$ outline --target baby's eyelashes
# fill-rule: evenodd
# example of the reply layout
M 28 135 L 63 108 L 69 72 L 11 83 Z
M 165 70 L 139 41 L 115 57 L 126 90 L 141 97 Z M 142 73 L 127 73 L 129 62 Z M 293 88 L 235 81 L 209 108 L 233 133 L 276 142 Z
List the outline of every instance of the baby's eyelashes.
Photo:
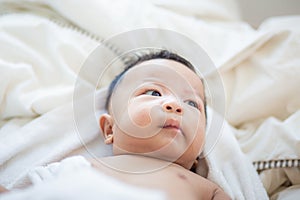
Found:
M 187 100 L 184 102 L 191 106 L 196 108 L 199 109 L 199 108 L 198 104 L 194 101 L 190 100 Z
M 143 94 L 147 95 L 156 96 L 162 96 L 160 92 L 156 90 L 148 90 Z

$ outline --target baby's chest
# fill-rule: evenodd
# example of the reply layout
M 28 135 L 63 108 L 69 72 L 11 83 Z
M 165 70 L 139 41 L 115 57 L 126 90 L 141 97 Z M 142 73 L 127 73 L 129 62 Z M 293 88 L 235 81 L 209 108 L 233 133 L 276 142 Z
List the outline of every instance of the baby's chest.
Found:
M 208 189 L 205 184 L 201 185 L 200 186 L 199 181 L 196 181 L 193 176 L 180 171 L 174 170 L 163 170 L 149 173 L 137 174 L 122 174 L 118 177 L 122 180 L 130 184 L 135 185 L 140 187 L 156 189 L 166 192 L 170 199 L 185 199 L 190 200 L 197 199 L 204 196 L 206 197 L 211 196 L 211 192 Z M 205 198 L 200 198 L 203 199 Z
M 199 199 L 211 199 L 213 192 L 208 186 L 206 179 L 202 178 L 198 175 L 191 172 L 183 168 L 172 165 L 162 169 L 154 170 L 150 172 L 137 173 L 114 170 L 111 168 L 103 167 L 103 165 L 97 165 L 96 163 L 95 167 L 100 171 L 125 183 L 135 186 L 144 188 L 153 189 L 159 190 L 165 192 L 170 199 L 175 200 L 179 199 L 180 200 L 184 199 L 188 200 Z

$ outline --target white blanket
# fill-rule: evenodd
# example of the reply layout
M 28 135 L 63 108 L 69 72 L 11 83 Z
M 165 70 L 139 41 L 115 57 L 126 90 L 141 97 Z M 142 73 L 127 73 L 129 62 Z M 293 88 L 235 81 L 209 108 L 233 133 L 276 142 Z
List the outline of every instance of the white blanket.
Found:
M 155 200 L 166 200 L 165 195 L 162 191 L 140 188 L 131 186 L 120 181 L 118 181 L 92 168 L 90 163 L 82 157 L 78 156 L 68 158 L 59 163 L 53 163 L 45 167 L 39 167 L 34 172 L 29 175 L 32 179 L 35 185 L 25 190 L 21 190 L 9 193 L 7 193 L 0 198 L 3 200 L 12 200 L 10 199 L 18 200 L 29 199 L 33 200 L 50 199 L 62 200 L 66 199 L 79 200 L 86 199 L 95 200 L 99 199 L 112 200 Z
M 131 0 L 110 2 L 105 0 L 99 1 L 55 1 L 37 0 L 25 4 L 29 12 L 4 15 L 0 16 L 0 125 L 0 184 L 12 189 L 20 187 L 30 181 L 27 176 L 28 172 L 38 166 L 47 164 L 78 153 L 87 156 L 103 156 L 111 154 L 110 147 L 103 144 L 99 131 L 95 113 L 81 113 L 84 120 L 80 127 L 87 133 L 78 135 L 72 108 L 72 96 L 77 74 L 87 57 L 103 38 L 108 38 L 123 31 L 146 27 L 163 27 L 185 34 L 205 49 L 221 72 L 226 92 L 227 116 L 222 135 L 212 152 L 208 154 L 207 159 L 209 170 L 208 178 L 216 182 L 234 199 L 267 199 L 266 192 L 257 174 L 252 166 L 251 161 L 285 158 L 299 158 L 299 120 L 300 96 L 298 91 L 300 70 L 299 16 L 275 18 L 265 22 L 257 31 L 238 19 L 233 1 L 202 1 L 184 4 L 179 1 L 137 1 Z M 49 16 L 55 19 L 62 18 L 81 29 L 72 28 L 68 25 L 58 25 L 49 20 Z M 42 3 L 53 9 L 37 12 L 36 3 Z M 105 91 L 100 91 L 98 95 L 99 100 L 104 99 Z M 100 112 L 103 108 L 100 104 L 96 111 Z M 89 80 L 88 74 L 85 78 L 88 86 Z M 47 17 L 42 16 L 47 12 Z M 87 148 L 82 144 L 87 144 Z

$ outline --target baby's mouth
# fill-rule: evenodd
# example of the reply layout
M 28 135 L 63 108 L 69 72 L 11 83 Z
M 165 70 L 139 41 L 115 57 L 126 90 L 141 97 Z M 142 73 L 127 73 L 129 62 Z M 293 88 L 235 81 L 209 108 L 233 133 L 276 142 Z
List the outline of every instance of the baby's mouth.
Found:
M 179 127 L 175 125 L 164 125 L 163 128 L 168 129 L 179 129 Z
M 180 124 L 178 120 L 173 119 L 170 119 L 166 120 L 166 121 L 162 127 L 164 129 L 179 131 L 181 132 Z

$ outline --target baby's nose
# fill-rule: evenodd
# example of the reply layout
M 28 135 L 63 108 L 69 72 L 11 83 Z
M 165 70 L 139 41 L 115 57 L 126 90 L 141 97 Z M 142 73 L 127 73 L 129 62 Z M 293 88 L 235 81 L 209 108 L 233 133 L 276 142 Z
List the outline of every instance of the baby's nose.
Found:
M 171 112 L 181 115 L 183 114 L 183 108 L 175 101 L 167 101 L 169 102 L 165 102 L 163 105 L 163 110 L 166 112 Z

